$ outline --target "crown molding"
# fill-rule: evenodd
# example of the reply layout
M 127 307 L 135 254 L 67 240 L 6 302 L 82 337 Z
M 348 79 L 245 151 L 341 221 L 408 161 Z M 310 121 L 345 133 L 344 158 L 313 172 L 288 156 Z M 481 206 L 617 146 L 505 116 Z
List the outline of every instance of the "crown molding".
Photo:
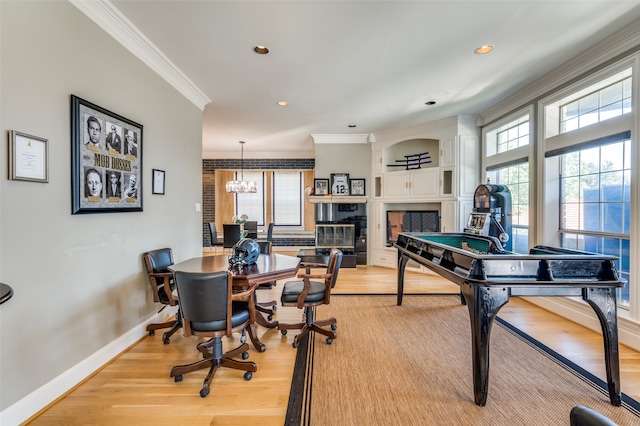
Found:
M 176 65 L 172 63 L 166 55 L 156 46 L 121 12 L 108 0 L 67 0 L 74 6 L 88 17 L 134 55 L 164 79 L 173 87 L 202 111 L 211 101 Z
M 615 33 L 583 52 L 574 57 L 540 79 L 479 115 L 479 124 L 483 125 L 499 118 L 521 107 L 527 102 L 532 102 L 548 94 L 550 90 L 555 90 L 599 66 L 637 48 L 640 44 L 640 21 L 636 21 Z

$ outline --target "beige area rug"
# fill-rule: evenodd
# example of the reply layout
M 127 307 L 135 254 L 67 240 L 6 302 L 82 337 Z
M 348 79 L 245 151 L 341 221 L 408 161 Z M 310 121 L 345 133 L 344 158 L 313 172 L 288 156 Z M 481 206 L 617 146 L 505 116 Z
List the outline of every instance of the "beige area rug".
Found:
M 460 304 L 458 296 L 426 296 L 405 296 L 402 307 L 396 306 L 396 296 L 333 296 L 329 306 L 322 306 L 317 311 L 318 318 L 334 316 L 338 319 L 338 338 L 329 346 L 321 335 L 309 339 L 307 346 L 301 349 L 306 356 L 297 367 L 305 370 L 305 376 L 292 385 L 292 396 L 297 394 L 301 407 L 295 419 L 288 414 L 287 424 L 326 425 L 492 425 L 568 425 L 571 407 L 583 405 L 599 411 L 620 425 L 640 425 L 638 403 L 626 397 L 622 408 L 610 405 L 607 392 L 592 381 L 566 366 L 505 326 L 495 322 L 492 328 L 488 401 L 485 407 L 475 406 L 473 394 L 470 329 L 467 307 Z

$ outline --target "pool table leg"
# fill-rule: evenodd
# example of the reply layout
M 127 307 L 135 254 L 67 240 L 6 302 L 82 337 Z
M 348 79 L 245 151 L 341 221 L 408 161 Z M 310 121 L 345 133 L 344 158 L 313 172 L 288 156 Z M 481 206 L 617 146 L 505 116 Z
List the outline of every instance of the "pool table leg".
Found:
M 409 257 L 402 254 L 400 250 L 398 250 L 398 255 L 397 278 L 397 305 L 399 306 L 402 304 L 404 287 L 404 277 L 406 265 L 409 259 Z
M 601 288 L 587 288 L 583 289 L 583 298 L 594 310 L 599 320 L 601 325 L 604 344 L 605 364 L 610 401 L 615 406 L 621 406 L 621 400 L 620 376 L 619 357 L 617 315 L 616 288 L 609 287 Z
M 493 287 L 473 286 L 463 282 L 461 288 L 469 311 L 470 317 L 472 340 L 472 356 L 473 382 L 475 403 L 479 406 L 486 406 L 488 392 L 490 343 L 490 335 L 493 322 L 500 308 L 509 301 L 509 292 L 507 288 L 501 287 Z

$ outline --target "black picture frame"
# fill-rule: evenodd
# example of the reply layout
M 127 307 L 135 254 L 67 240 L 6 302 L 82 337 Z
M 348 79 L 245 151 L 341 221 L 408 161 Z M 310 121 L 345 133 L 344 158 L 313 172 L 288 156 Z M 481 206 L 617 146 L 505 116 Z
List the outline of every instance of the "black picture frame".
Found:
M 74 95 L 71 95 L 71 150 L 72 214 L 127 212 L 143 211 L 143 159 L 142 155 L 143 129 L 142 125 Z
M 314 195 L 319 196 L 325 195 L 329 195 L 329 179 L 314 179 Z
M 163 195 L 165 194 L 165 171 L 156 169 L 152 169 L 152 194 L 156 194 Z
M 366 194 L 365 181 L 367 181 L 363 178 L 359 178 L 357 179 L 350 179 L 350 195 L 355 196 L 365 196 Z
M 349 173 L 331 173 L 331 195 L 336 196 L 346 196 L 350 195 L 349 178 Z

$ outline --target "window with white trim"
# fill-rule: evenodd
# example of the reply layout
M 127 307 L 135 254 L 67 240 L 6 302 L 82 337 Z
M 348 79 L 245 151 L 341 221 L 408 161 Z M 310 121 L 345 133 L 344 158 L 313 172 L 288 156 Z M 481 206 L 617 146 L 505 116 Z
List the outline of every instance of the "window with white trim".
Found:
M 302 220 L 303 204 L 302 206 L 303 194 L 302 190 L 303 182 L 303 173 L 299 171 L 286 170 L 282 171 L 273 171 L 273 196 L 272 200 L 273 206 L 273 223 L 277 226 L 302 226 Z
M 258 171 L 248 171 L 244 170 L 243 177 L 246 181 L 255 181 L 257 184 L 257 193 L 240 193 L 236 194 L 236 213 L 238 216 L 246 214 L 251 221 L 257 221 L 259 226 L 264 226 L 265 222 L 265 183 L 264 185 L 265 179 L 264 172 Z M 236 179 L 240 179 L 239 173 L 236 173 Z

